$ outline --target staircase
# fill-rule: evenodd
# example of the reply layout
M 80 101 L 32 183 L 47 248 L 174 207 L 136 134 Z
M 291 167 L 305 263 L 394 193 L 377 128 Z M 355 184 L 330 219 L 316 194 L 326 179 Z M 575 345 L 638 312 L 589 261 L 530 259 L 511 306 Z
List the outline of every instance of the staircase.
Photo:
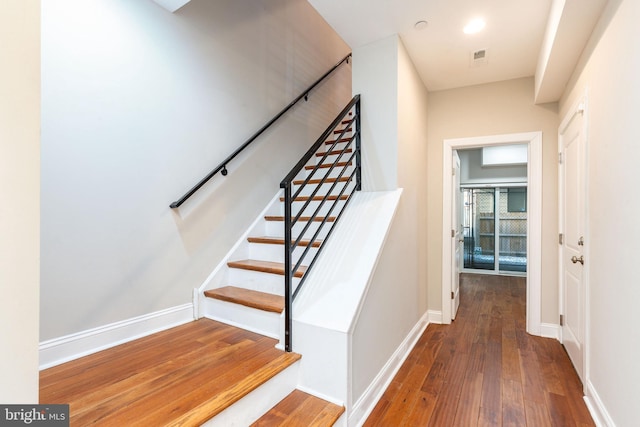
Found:
M 277 195 L 213 274 L 202 293 L 203 298 L 199 302 L 201 315 L 215 320 L 278 339 L 280 348 L 286 348 L 285 306 L 288 298 L 285 291 L 287 275 L 291 281 L 291 293 L 295 294 L 336 221 L 349 200 L 349 196 L 357 188 L 355 152 L 354 112 L 350 112 L 351 106 L 337 123 L 338 129 L 331 129 L 327 137 L 323 138 L 291 181 L 291 226 L 287 221 L 287 212 L 285 195 Z M 288 245 L 285 236 L 289 225 L 291 238 Z M 290 251 L 290 266 L 286 264 L 286 251 Z
M 346 108 L 282 183 L 284 193 L 277 195 L 214 272 L 200 294 L 198 305 L 201 316 L 279 340 L 277 348 L 292 351 L 291 338 L 295 331 L 291 331 L 292 317 L 295 313 L 293 302 L 325 241 L 329 236 L 354 191 L 359 190 L 359 133 L 354 130 L 358 126 L 359 100 L 358 96 Z M 266 425 L 298 405 L 285 400 L 265 414 L 255 425 Z M 329 410 L 330 416 L 318 413 L 316 421 L 308 420 L 299 425 L 332 425 L 338 419 L 335 408 Z M 311 401 L 315 397 L 302 394 L 293 382 L 290 386 L 291 399 L 304 400 L 310 409 L 319 403 Z

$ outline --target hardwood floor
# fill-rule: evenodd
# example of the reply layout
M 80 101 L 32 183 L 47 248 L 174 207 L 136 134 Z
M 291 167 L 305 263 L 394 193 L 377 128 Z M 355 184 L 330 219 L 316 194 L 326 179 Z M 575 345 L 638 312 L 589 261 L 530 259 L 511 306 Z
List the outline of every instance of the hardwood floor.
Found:
M 463 274 L 461 278 L 461 303 L 457 318 L 451 325 L 429 325 L 363 426 L 426 426 L 445 427 L 454 426 L 581 426 L 595 426 L 582 398 L 582 385 L 564 349 L 557 340 L 530 336 L 525 331 L 525 278 Z

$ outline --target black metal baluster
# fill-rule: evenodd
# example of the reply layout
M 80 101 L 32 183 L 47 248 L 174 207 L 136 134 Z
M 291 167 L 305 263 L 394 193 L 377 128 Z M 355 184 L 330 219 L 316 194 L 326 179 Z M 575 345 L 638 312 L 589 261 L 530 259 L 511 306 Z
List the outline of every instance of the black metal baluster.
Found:
M 292 313 L 293 297 L 292 286 L 293 282 L 292 259 L 292 247 L 291 243 L 292 237 L 292 193 L 291 182 L 287 182 L 284 191 L 284 240 L 285 288 L 285 349 L 288 353 L 292 351 Z
M 356 191 L 361 191 L 362 187 L 361 170 L 362 161 L 361 160 L 361 119 L 360 102 L 360 98 L 358 97 L 355 107 L 355 116 L 356 126 L 355 125 L 356 138 Z

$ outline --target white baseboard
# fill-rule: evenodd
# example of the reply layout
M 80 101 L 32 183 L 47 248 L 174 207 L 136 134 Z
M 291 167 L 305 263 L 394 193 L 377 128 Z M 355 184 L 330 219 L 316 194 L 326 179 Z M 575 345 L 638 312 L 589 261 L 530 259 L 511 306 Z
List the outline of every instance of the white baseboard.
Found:
M 377 375 L 358 401 L 354 404 L 348 419 L 348 426 L 361 426 L 374 408 L 406 359 L 429 323 L 429 311 L 423 315 L 423 316 L 412 329 L 407 336 Z
M 560 329 L 561 327 L 557 324 L 540 323 L 540 336 L 548 338 L 553 338 L 557 340 L 560 340 Z
M 441 324 L 442 324 L 442 311 L 428 310 L 427 314 L 428 318 L 428 323 Z
M 190 303 L 115 323 L 65 336 L 41 342 L 39 346 L 40 370 L 44 369 L 94 353 L 126 342 L 183 324 L 194 320 L 193 304 Z
M 610 416 L 603 403 L 591 382 L 587 379 L 586 386 L 586 395 L 583 397 L 596 426 L 601 427 L 615 427 L 615 423 Z

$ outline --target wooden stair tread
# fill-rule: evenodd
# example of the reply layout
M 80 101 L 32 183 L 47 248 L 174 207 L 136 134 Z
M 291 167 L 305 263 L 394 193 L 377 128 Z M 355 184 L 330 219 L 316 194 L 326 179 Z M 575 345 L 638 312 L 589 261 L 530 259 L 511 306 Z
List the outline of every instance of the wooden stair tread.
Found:
M 350 142 L 352 138 L 344 138 L 344 137 L 339 140 L 331 140 L 325 141 L 325 144 L 328 145 L 332 145 L 337 142 L 337 143 L 341 143 Z
M 334 164 L 330 163 L 322 163 L 324 164 L 317 165 L 319 169 L 328 168 L 329 168 Z M 350 162 L 339 162 L 334 166 L 339 167 L 343 167 L 348 166 Z M 304 167 L 307 170 L 313 170 L 316 166 L 316 165 L 308 165 Z
M 284 221 L 284 216 L 280 216 L 268 215 L 264 217 L 266 221 Z M 299 221 L 306 222 L 310 221 L 312 218 L 308 216 L 303 216 L 299 218 Z M 324 221 L 326 217 L 314 217 L 313 220 L 315 222 L 320 222 Z M 326 222 L 335 222 L 336 218 L 337 217 L 328 217 Z
M 70 425 L 87 426 L 139 425 L 144 426 L 167 425 L 200 425 L 243 397 L 300 359 L 300 355 L 275 349 L 277 340 L 207 319 L 201 319 L 123 344 L 41 371 L 39 385 L 41 402 L 62 403 L 70 404 Z
M 310 196 L 298 196 L 292 201 L 297 202 L 302 202 L 307 201 L 311 198 L 312 200 L 313 201 L 321 201 L 323 200 L 325 196 L 313 196 L 312 199 Z M 334 195 L 330 195 L 328 196 L 327 196 L 326 200 L 332 201 L 339 200 L 346 200 L 348 199 L 348 195 L 340 195 L 342 196 Z M 280 197 L 280 201 L 284 201 L 284 197 Z
M 350 148 L 346 150 L 334 150 L 329 152 L 329 155 L 338 155 L 342 153 L 342 152 L 347 153 L 352 153 L 353 150 Z M 316 157 L 322 157 L 327 153 L 325 152 L 319 152 L 321 153 L 316 153 Z
M 249 237 L 248 240 L 251 243 L 267 244 L 271 244 L 284 245 L 284 237 L 279 237 L 263 236 L 261 237 Z M 305 247 L 310 245 L 310 239 L 302 239 L 298 245 L 301 246 L 305 246 Z M 319 247 L 323 241 L 319 240 L 315 240 L 311 246 L 314 247 Z M 296 242 L 292 239 L 292 243 Z
M 263 292 L 231 286 L 223 287 L 205 291 L 204 295 L 211 298 L 238 304 L 254 308 L 265 311 L 277 313 L 282 313 L 284 306 L 284 297 Z
M 340 134 L 344 132 L 347 133 L 345 132 L 350 132 L 354 129 L 351 128 L 349 128 L 345 130 L 344 129 L 336 130 L 333 131 L 333 134 Z
M 268 273 L 284 275 L 284 263 L 259 260 L 251 260 L 247 260 L 231 261 L 227 263 L 228 267 Z M 306 272 L 307 266 L 300 266 L 293 276 L 299 278 Z
M 324 183 L 324 184 L 328 184 L 338 182 L 346 182 L 350 180 L 350 177 L 342 177 L 338 179 L 336 178 L 327 178 Z M 322 178 L 318 178 L 320 179 L 312 179 L 307 182 L 308 185 L 313 185 L 320 184 L 322 180 Z M 304 184 L 305 180 L 301 179 L 302 180 L 295 180 L 293 181 L 294 185 L 300 185 Z
M 333 426 L 345 410 L 343 406 L 339 406 L 298 390 L 295 390 L 250 426 L 255 427 L 288 426 L 323 427 L 328 427 Z

